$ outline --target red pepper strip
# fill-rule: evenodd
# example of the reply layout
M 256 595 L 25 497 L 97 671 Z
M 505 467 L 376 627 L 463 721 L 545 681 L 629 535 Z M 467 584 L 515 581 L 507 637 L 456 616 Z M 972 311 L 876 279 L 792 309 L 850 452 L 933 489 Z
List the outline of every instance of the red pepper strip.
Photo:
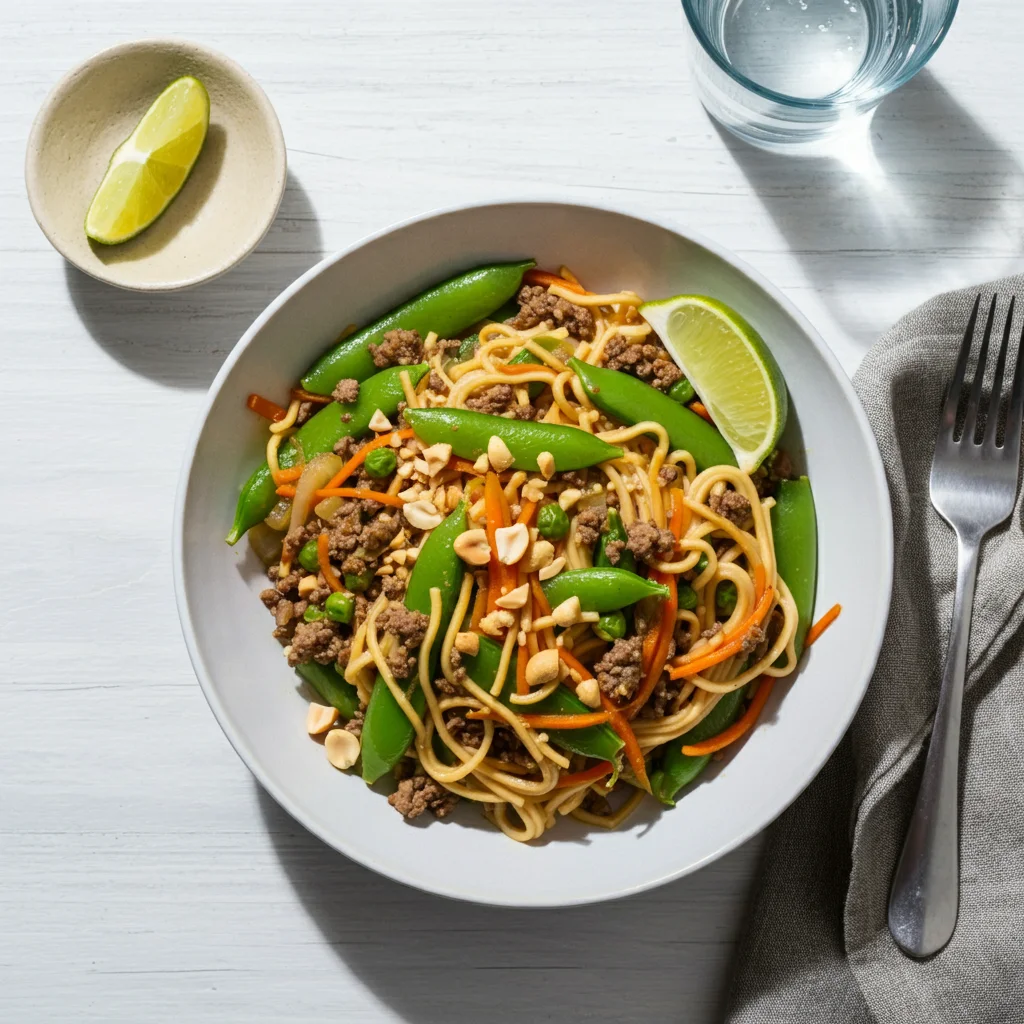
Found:
M 312 393 L 300 388 L 293 388 L 291 392 L 291 399 L 306 402 L 311 402 L 317 404 L 329 404 L 334 400 L 331 396 Z
M 722 732 L 715 736 L 696 744 L 682 746 L 682 753 L 689 756 L 701 756 L 714 753 L 726 747 L 742 737 L 754 725 L 770 695 L 775 681 L 774 677 L 765 675 L 761 677 L 753 698 L 743 716 Z
M 760 624 L 767 614 L 771 606 L 774 593 L 770 585 L 765 590 L 750 616 L 724 638 L 722 643 L 709 650 L 703 650 L 691 656 L 687 656 L 687 660 L 670 672 L 670 678 L 677 679 L 692 676 L 727 659 L 741 650 L 744 639 L 751 628 Z
M 613 765 L 609 762 L 601 762 L 587 769 L 574 773 L 560 776 L 554 787 L 556 789 L 574 787 L 586 783 L 590 783 L 604 777 L 613 771 Z
M 808 630 L 804 644 L 805 649 L 813 644 L 835 621 L 841 612 L 842 608 L 841 604 L 835 604 Z
M 599 712 L 561 715 L 557 714 L 518 714 L 524 724 L 536 729 L 580 729 L 607 723 L 610 715 L 603 711 Z M 475 710 L 467 713 L 466 718 L 477 720 L 505 721 L 504 717 L 490 710 Z
M 344 590 L 341 580 L 331 565 L 329 559 L 329 535 L 323 531 L 317 538 L 317 548 L 319 568 L 331 590 L 336 592 Z
M 325 490 L 339 487 L 365 460 L 366 456 L 373 450 L 389 444 L 393 436 L 397 434 L 400 439 L 407 439 L 414 436 L 414 430 L 408 429 L 386 432 L 366 444 L 351 457 L 325 486 Z
M 647 791 L 651 792 L 643 754 L 635 735 L 623 713 L 606 695 L 601 694 L 602 705 L 607 715 L 607 721 L 623 741 L 628 761 L 640 786 Z M 592 673 L 569 652 L 562 647 L 557 647 L 559 657 L 571 670 L 575 670 L 583 679 L 593 678 Z
M 278 422 L 286 417 L 287 410 L 266 398 L 255 393 L 250 393 L 246 402 L 247 407 L 261 416 L 274 422 Z
M 523 283 L 533 285 L 540 285 L 546 287 L 555 284 L 581 294 L 592 294 L 577 283 L 568 280 L 554 273 L 538 269 L 530 269 L 523 276 Z

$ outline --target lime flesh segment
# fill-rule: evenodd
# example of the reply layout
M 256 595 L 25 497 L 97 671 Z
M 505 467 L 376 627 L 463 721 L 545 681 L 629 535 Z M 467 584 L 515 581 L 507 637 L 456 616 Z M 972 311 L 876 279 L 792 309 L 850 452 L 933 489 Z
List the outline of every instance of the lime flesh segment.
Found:
M 114 153 L 86 216 L 85 229 L 88 237 L 102 244 L 112 245 L 128 240 L 144 230 L 158 218 L 184 185 L 203 146 L 209 124 L 209 96 L 203 84 L 195 77 L 187 76 L 176 80 L 159 95 L 129 137 Z
M 702 296 L 677 296 L 643 304 L 639 310 L 675 357 L 720 431 L 735 453 L 738 465 L 745 472 L 753 472 L 774 448 L 785 426 L 788 404 L 785 382 L 777 363 L 759 334 L 737 313 L 717 300 Z

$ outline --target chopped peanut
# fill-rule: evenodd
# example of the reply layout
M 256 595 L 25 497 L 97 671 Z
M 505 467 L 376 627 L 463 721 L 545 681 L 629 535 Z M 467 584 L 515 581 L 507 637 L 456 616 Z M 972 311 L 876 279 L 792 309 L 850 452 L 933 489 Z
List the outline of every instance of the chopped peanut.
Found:
M 338 712 L 336 708 L 322 705 L 311 701 L 307 714 L 307 732 L 311 735 L 318 735 L 330 729 L 338 719 Z
M 351 732 L 341 729 L 334 729 L 327 733 L 325 741 L 325 750 L 328 759 L 332 765 L 340 770 L 351 768 L 359 757 L 360 749 L 360 740 Z

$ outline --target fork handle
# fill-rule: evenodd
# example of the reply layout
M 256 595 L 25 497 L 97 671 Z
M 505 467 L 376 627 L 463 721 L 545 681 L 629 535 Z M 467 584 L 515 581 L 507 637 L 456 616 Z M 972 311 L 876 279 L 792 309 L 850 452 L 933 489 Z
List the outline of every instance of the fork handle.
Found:
M 958 915 L 959 895 L 958 774 L 961 715 L 971 618 L 981 537 L 966 537 L 958 533 L 958 567 L 950 636 L 934 724 L 919 792 L 892 886 L 888 910 L 889 930 L 904 953 L 917 958 L 929 956 L 943 948 L 952 936 Z

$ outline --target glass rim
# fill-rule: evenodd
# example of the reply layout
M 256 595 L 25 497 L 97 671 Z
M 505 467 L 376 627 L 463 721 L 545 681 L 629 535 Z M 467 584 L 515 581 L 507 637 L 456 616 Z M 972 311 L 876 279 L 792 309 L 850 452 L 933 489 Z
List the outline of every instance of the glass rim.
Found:
M 828 98 L 802 98 L 779 92 L 761 85 L 739 72 L 711 42 L 693 9 L 698 0 L 681 0 L 684 13 L 691 30 L 704 51 L 725 74 L 745 89 L 763 98 L 782 105 L 802 110 L 831 110 L 865 103 L 865 96 L 832 99 Z M 930 43 L 914 53 L 914 62 L 882 87 L 875 87 L 880 99 L 904 84 L 924 67 L 948 34 L 958 8 L 959 0 L 945 0 L 948 9 L 940 29 Z

